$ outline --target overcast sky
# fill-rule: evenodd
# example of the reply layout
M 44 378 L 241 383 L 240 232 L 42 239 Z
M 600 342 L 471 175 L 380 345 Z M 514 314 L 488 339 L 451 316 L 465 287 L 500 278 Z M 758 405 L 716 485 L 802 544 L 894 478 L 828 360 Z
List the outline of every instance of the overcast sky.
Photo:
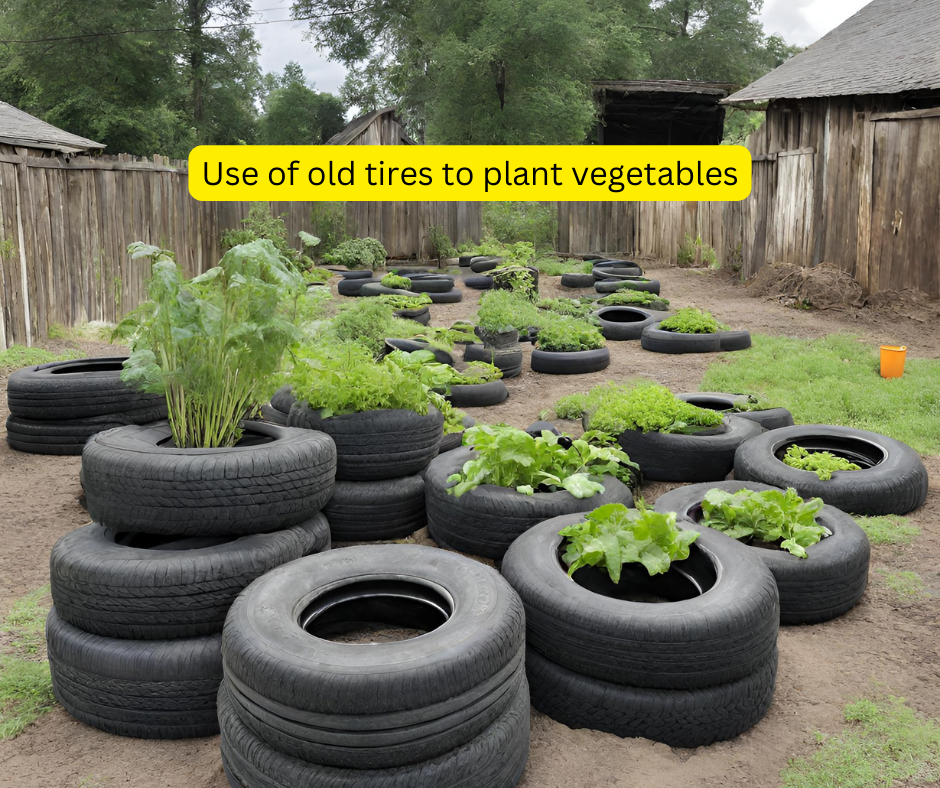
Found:
M 306 23 L 285 22 L 257 26 L 255 30 L 262 47 L 260 61 L 263 71 L 281 71 L 286 63 L 293 60 L 301 64 L 308 78 L 314 82 L 318 90 L 337 93 L 345 75 L 345 69 L 339 64 L 328 61 L 325 53 L 319 53 L 313 43 L 303 40 Z M 814 42 L 862 8 L 870 0 L 765 0 L 764 9 L 760 17 L 768 33 L 780 33 L 788 43 L 805 46 Z M 282 20 L 290 18 L 290 0 L 252 0 L 259 20 Z

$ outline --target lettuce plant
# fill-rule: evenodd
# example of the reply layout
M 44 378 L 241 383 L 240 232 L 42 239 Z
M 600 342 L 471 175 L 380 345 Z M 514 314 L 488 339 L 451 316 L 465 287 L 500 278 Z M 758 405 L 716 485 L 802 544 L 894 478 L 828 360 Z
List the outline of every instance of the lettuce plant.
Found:
M 713 334 L 721 330 L 726 330 L 727 326 L 718 322 L 709 312 L 693 308 L 686 308 L 680 310 L 673 316 L 663 321 L 658 325 L 661 330 L 685 334 Z
M 394 289 L 410 290 L 412 285 L 411 280 L 406 277 L 398 275 L 393 273 L 389 273 L 382 277 L 381 284 L 386 287 Z
M 786 465 L 797 469 L 815 472 L 820 480 L 831 480 L 833 471 L 848 471 L 861 470 L 860 466 L 827 451 L 813 452 L 797 445 L 791 445 L 787 450 L 783 460 Z

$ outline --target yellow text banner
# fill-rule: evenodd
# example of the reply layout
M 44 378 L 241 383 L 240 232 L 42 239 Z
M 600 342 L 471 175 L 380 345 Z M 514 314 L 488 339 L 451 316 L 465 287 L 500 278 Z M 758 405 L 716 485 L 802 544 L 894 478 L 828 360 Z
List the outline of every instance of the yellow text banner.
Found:
M 189 156 L 189 189 L 195 199 L 205 201 L 283 200 L 292 201 L 344 200 L 361 201 L 503 201 L 515 200 L 630 201 L 739 201 L 751 194 L 751 154 L 740 146 L 418 146 L 197 146 Z

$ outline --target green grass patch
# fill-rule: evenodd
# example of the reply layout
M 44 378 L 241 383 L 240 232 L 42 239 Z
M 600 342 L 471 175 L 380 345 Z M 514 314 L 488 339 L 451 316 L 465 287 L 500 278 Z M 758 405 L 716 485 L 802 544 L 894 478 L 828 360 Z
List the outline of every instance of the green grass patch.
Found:
M 23 731 L 28 725 L 53 708 L 55 702 L 48 662 L 36 659 L 44 644 L 43 630 L 45 618 L 49 608 L 49 590 L 48 586 L 31 593 L 17 601 L 1 626 L 0 631 L 9 635 L 9 641 L 0 654 L 0 740 L 14 737 Z
M 781 773 L 784 788 L 891 788 L 898 780 L 909 780 L 908 785 L 935 785 L 940 776 L 940 727 L 936 720 L 922 718 L 900 698 L 889 697 L 878 701 L 860 700 L 847 706 L 844 717 L 850 725 L 842 734 L 824 739 L 822 745 L 812 756 L 793 760 Z
M 805 340 L 756 334 L 752 349 L 722 356 L 706 371 L 700 390 L 758 394 L 790 410 L 798 424 L 829 424 L 853 427 L 877 432 L 904 442 L 923 454 L 940 454 L 940 359 L 908 359 L 904 377 L 893 379 L 880 378 L 878 351 L 851 335 L 835 334 L 818 340 Z
M 911 525 L 908 518 L 894 515 L 874 517 L 856 516 L 855 520 L 867 535 L 871 544 L 876 545 L 889 545 L 910 544 L 920 533 L 920 528 Z
M 920 575 L 912 571 L 891 571 L 880 569 L 878 571 L 887 586 L 903 597 L 910 597 L 917 596 L 923 592 L 924 588 L 924 583 Z
M 76 350 L 68 350 L 58 354 L 52 353 L 41 348 L 13 345 L 8 349 L 0 352 L 0 374 L 14 371 L 21 368 L 59 361 L 80 358 L 82 354 Z

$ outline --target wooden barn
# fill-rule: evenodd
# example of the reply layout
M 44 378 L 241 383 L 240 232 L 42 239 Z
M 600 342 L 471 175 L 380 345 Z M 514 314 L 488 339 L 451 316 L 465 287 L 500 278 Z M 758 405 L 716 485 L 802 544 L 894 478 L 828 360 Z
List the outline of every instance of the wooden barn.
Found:
M 754 158 L 754 187 L 744 219 L 745 260 L 750 273 L 778 259 L 807 266 L 829 261 L 852 273 L 867 291 L 914 288 L 940 296 L 940 46 L 940 2 L 936 0 L 874 0 L 835 30 L 769 74 L 724 101 L 739 106 L 766 106 L 766 123 L 747 141 Z
M 324 144 L 331 145 L 412 145 L 419 144 L 406 133 L 395 107 L 387 107 L 369 112 L 352 120 L 343 130 L 327 140 Z

